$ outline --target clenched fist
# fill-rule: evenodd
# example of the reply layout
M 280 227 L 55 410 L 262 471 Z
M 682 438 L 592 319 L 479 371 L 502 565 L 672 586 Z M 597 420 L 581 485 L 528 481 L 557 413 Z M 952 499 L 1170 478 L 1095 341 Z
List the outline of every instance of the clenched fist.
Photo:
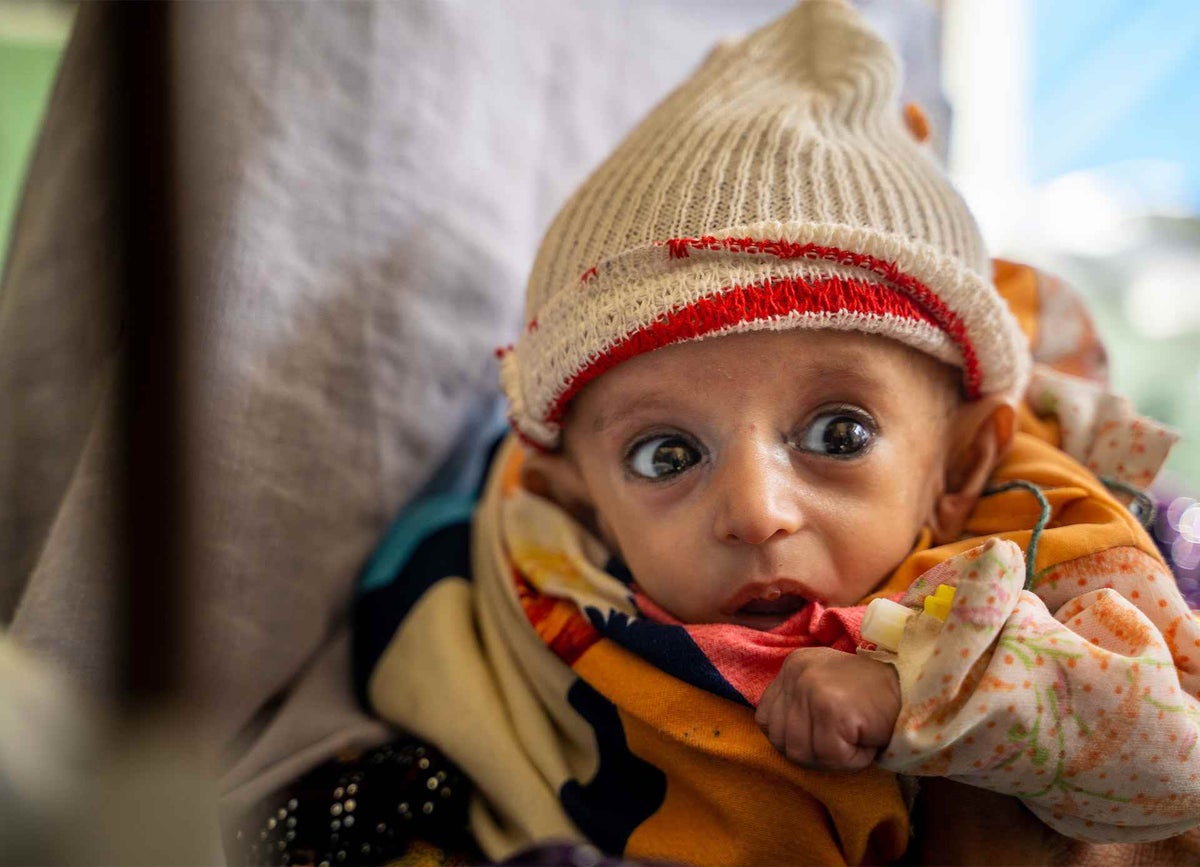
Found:
M 828 648 L 801 648 L 788 655 L 777 677 L 764 692 L 756 713 L 756 721 L 773 745 L 795 763 L 815 769 L 854 771 L 867 767 L 890 740 L 901 706 L 899 679 L 894 668 L 886 663 Z

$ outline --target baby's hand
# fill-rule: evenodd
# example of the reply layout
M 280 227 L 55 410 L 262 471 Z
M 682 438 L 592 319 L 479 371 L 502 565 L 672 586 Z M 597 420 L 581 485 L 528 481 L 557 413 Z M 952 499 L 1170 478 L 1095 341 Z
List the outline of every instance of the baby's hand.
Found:
M 801 648 L 788 655 L 777 677 L 764 692 L 756 713 L 756 721 L 773 745 L 794 762 L 814 769 L 854 771 L 870 766 L 880 749 L 888 744 L 900 710 L 901 700 L 898 674 L 893 667 L 883 662 L 828 648 Z

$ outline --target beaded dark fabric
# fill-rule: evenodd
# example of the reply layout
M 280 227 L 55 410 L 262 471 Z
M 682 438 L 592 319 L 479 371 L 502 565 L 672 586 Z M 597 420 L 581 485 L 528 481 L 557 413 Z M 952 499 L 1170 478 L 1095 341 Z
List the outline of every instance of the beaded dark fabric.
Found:
M 467 809 L 470 786 L 462 772 L 432 746 L 407 736 L 365 752 L 342 755 L 318 767 L 252 812 L 250 822 L 235 831 L 227 846 L 230 863 L 256 867 L 263 865 L 333 867 L 340 865 L 381 865 L 390 862 L 437 865 L 478 864 L 487 860 L 475 846 L 468 827 Z

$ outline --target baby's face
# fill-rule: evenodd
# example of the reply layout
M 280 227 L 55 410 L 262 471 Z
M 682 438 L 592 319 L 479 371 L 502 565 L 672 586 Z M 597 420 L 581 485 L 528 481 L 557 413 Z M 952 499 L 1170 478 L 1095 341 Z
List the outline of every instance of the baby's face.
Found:
M 943 487 L 952 419 L 958 406 L 955 370 L 889 339 L 855 333 L 797 330 L 743 334 L 679 344 L 626 361 L 588 385 L 574 402 L 565 429 L 565 457 L 575 463 L 602 536 L 618 551 L 644 593 L 683 622 L 729 622 L 762 629 L 775 628 L 810 599 L 829 605 L 852 605 L 875 588 L 908 554 Z

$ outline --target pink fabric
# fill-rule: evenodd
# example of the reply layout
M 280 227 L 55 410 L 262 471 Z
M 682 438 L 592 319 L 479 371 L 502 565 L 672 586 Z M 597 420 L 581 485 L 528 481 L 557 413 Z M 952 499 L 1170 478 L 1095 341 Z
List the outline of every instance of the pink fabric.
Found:
M 794 650 L 805 647 L 829 647 L 851 653 L 855 652 L 861 641 L 861 627 L 865 606 L 834 608 L 811 602 L 777 627 L 767 632 L 733 624 L 684 624 L 640 592 L 635 592 L 636 605 L 647 619 L 657 623 L 682 627 L 727 681 L 755 707 L 766 688 L 777 675 L 787 656 Z

